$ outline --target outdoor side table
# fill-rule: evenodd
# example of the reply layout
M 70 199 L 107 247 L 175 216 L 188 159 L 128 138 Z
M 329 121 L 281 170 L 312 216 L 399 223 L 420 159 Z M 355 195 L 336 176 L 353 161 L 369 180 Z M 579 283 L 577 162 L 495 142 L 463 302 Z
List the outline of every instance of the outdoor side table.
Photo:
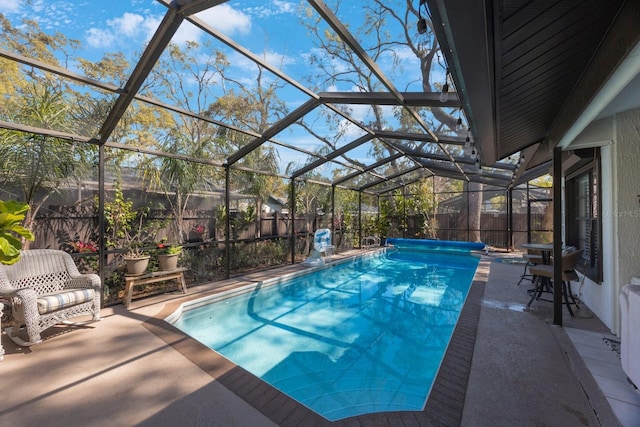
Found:
M 187 293 L 187 288 L 183 272 L 189 269 L 184 267 L 180 267 L 173 270 L 151 272 L 140 275 L 131 275 L 125 274 L 125 292 L 123 300 L 124 305 L 128 308 L 130 306 L 134 287 L 169 280 L 177 280 L 179 289 L 181 289 L 183 293 Z

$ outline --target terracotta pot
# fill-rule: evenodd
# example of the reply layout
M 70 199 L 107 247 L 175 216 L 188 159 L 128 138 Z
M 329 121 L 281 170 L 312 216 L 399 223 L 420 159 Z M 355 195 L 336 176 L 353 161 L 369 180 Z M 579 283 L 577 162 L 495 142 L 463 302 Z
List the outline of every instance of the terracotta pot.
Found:
M 139 275 L 144 274 L 148 266 L 150 256 L 143 256 L 145 257 L 133 258 L 125 258 L 127 269 L 127 274 L 134 275 Z
M 173 270 L 177 268 L 178 254 L 162 254 L 164 255 L 158 255 L 159 269 L 164 271 L 169 270 Z

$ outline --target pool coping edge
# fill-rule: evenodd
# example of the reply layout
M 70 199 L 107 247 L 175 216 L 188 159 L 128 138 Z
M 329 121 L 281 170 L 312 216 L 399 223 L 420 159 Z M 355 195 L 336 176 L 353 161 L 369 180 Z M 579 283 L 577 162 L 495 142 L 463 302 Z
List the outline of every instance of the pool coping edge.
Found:
M 488 280 L 491 262 L 489 257 L 481 256 L 474 278 L 438 373 L 423 411 L 385 412 L 361 415 L 331 422 L 288 396 L 184 333 L 164 320 L 186 303 L 223 292 L 223 288 L 211 290 L 202 294 L 190 295 L 168 303 L 155 315 L 143 322 L 143 326 L 202 369 L 228 389 L 279 425 L 283 426 L 314 425 L 361 425 L 384 422 L 389 426 L 401 420 L 421 426 L 439 425 L 446 426 L 456 426 L 460 424 L 471 366 L 485 285 Z M 242 286 L 247 280 L 238 280 L 238 286 Z

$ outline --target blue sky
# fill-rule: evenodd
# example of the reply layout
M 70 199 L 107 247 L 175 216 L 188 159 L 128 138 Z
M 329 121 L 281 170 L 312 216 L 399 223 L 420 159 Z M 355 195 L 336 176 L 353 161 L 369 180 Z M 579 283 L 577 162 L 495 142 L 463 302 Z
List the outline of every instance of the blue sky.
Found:
M 156 0 L 120 0 L 107 2 L 93 0 L 61 1 L 36 0 L 29 2 L 22 0 L 0 0 L 0 11 L 15 23 L 24 18 L 36 20 L 44 31 L 59 31 L 71 38 L 79 39 L 88 50 L 84 53 L 92 57 L 91 52 L 126 50 L 140 45 L 151 37 L 166 12 L 166 7 Z M 259 38 L 254 31 L 260 31 L 260 21 L 271 20 L 289 19 L 297 13 L 295 3 L 276 0 L 259 7 L 242 7 L 241 1 L 232 6 L 225 3 L 197 15 L 230 37 L 248 40 Z M 180 45 L 187 40 L 200 41 L 203 34 L 192 25 L 184 24 L 172 41 Z M 281 28 L 279 40 L 286 40 L 290 43 L 303 40 L 299 38 L 288 38 L 285 26 L 274 26 L 269 30 L 272 35 L 274 29 Z
M 144 49 L 145 42 L 149 40 L 166 12 L 166 6 L 154 0 L 121 0 L 113 1 L 79 0 L 47 1 L 0 0 L 0 11 L 16 26 L 24 18 L 33 19 L 47 32 L 60 31 L 70 38 L 80 40 L 84 49 L 77 55 L 95 61 L 108 52 L 123 52 L 131 60 Z M 311 73 L 308 64 L 308 57 L 315 50 L 299 20 L 299 3 L 281 0 L 263 1 L 240 0 L 226 3 L 200 13 L 197 17 L 261 57 L 299 82 L 304 83 Z M 394 71 L 391 55 L 377 63 L 392 79 L 399 90 L 421 91 L 418 59 L 410 52 L 396 47 L 395 52 L 402 68 Z M 255 84 L 254 79 L 257 68 L 247 59 L 216 42 L 214 48 L 223 47 L 227 52 L 234 69 L 233 73 L 247 85 Z M 357 26 L 362 16 L 363 0 L 344 1 L 338 16 L 348 25 Z M 310 135 L 293 130 L 286 135 L 278 135 L 277 139 L 313 151 L 320 143 Z M 189 23 L 184 23 L 171 42 L 181 45 L 188 41 L 200 42 L 209 36 Z M 288 88 L 280 92 L 279 96 L 286 101 L 291 111 L 309 98 L 297 89 Z M 365 122 L 370 116 L 370 108 L 366 106 L 352 106 L 352 117 Z M 353 155 L 365 164 L 373 164 L 373 160 L 364 149 Z M 347 85 L 321 87 L 322 91 L 349 91 L 358 89 Z M 348 133 L 341 145 L 363 134 L 354 126 L 350 126 Z M 303 161 L 305 156 L 288 151 L 282 167 L 290 160 Z M 367 47 L 367 40 L 361 40 L 362 46 Z M 345 66 L 336 62 L 336 67 Z M 396 1 L 402 7 L 402 1 Z

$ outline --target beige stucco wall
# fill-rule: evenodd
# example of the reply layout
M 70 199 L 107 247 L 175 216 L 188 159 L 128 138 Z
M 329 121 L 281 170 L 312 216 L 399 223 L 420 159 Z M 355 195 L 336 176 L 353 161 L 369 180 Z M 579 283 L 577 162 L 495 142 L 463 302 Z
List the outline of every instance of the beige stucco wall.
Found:
M 627 284 L 633 276 L 640 276 L 640 108 L 617 114 L 616 119 L 617 173 L 617 199 L 614 205 L 618 211 L 617 222 L 618 251 L 619 255 L 618 263 L 619 279 Z
M 622 286 L 630 281 L 631 277 L 640 276 L 640 107 L 617 114 L 613 119 L 612 143 L 601 147 L 601 158 L 602 174 L 601 179 L 603 275 L 603 283 L 596 284 L 586 279 L 581 289 L 581 297 L 591 310 L 615 333 L 619 333 L 619 308 L 618 295 Z

